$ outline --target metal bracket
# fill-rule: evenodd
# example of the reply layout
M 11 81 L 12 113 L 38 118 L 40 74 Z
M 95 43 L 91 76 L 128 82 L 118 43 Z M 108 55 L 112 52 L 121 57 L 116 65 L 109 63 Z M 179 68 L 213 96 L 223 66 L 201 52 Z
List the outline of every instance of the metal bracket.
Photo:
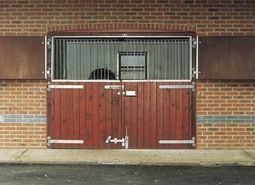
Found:
M 52 43 L 52 38 L 50 37 L 48 38 L 47 39 L 47 48 L 50 49 L 51 49 Z
M 196 68 L 192 68 L 192 77 L 195 78 L 197 74 L 197 72 Z
M 191 140 L 159 140 L 159 144 L 192 144 L 193 147 L 197 146 L 196 145 L 196 138 L 194 137 L 193 136 Z
M 192 48 L 197 48 L 197 40 L 194 36 L 192 39 Z
M 50 148 L 51 144 L 84 144 L 84 140 L 62 140 L 64 139 L 55 140 L 51 139 L 50 135 L 47 139 L 47 146 L 49 146 Z

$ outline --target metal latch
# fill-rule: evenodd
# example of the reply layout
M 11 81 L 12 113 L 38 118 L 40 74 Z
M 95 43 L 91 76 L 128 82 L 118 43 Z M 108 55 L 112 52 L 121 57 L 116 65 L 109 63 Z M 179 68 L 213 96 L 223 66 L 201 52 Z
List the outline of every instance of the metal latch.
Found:
M 53 140 L 55 139 L 51 139 L 50 135 L 47 139 L 47 145 L 50 146 L 52 145 L 50 144 L 84 144 L 84 140 L 71 140 L 57 139 Z
M 113 89 L 111 90 L 118 89 L 124 89 L 124 85 L 106 85 L 105 84 L 104 89 L 108 90 Z
M 124 149 L 128 149 L 128 136 L 125 136 L 125 138 L 117 139 L 119 138 L 112 138 L 112 136 L 108 136 L 105 142 L 107 144 L 112 143 L 116 144 L 120 143 L 123 145 L 121 146 L 126 148 Z

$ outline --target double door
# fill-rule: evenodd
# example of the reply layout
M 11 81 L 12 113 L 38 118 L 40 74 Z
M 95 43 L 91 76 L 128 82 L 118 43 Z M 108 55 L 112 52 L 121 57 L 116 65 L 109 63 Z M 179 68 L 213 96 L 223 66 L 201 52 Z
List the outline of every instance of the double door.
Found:
M 48 144 L 50 148 L 82 148 L 105 149 L 109 148 L 118 149 L 122 148 L 139 149 L 190 148 L 194 147 L 195 126 L 193 121 L 194 101 L 193 91 L 195 87 L 191 82 L 174 83 L 172 82 L 153 82 L 147 81 L 129 82 L 122 81 L 114 82 L 55 82 L 48 85 Z

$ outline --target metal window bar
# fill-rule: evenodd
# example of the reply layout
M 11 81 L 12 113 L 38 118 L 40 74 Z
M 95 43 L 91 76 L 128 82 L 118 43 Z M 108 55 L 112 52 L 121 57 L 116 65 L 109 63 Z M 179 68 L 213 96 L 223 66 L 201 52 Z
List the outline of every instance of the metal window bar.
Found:
M 115 38 L 81 38 L 77 37 L 73 38 L 64 38 L 59 37 L 54 38 L 53 57 L 52 55 L 53 61 L 53 79 L 56 80 L 117 80 L 121 72 L 118 68 L 118 53 L 123 52 L 130 52 L 134 57 L 136 53 L 142 52 L 147 53 L 147 69 L 145 69 L 147 74 L 147 80 L 190 80 L 191 74 L 191 46 L 189 37 L 185 38 Z M 133 76 L 132 80 L 144 79 L 141 73 L 137 73 L 138 59 L 133 66 Z

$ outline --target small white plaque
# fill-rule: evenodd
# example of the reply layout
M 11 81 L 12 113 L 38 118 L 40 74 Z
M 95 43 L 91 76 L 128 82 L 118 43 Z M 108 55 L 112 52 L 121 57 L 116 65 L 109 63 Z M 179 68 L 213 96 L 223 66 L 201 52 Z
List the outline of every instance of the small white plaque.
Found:
M 136 91 L 126 91 L 125 94 L 127 96 L 136 96 Z

